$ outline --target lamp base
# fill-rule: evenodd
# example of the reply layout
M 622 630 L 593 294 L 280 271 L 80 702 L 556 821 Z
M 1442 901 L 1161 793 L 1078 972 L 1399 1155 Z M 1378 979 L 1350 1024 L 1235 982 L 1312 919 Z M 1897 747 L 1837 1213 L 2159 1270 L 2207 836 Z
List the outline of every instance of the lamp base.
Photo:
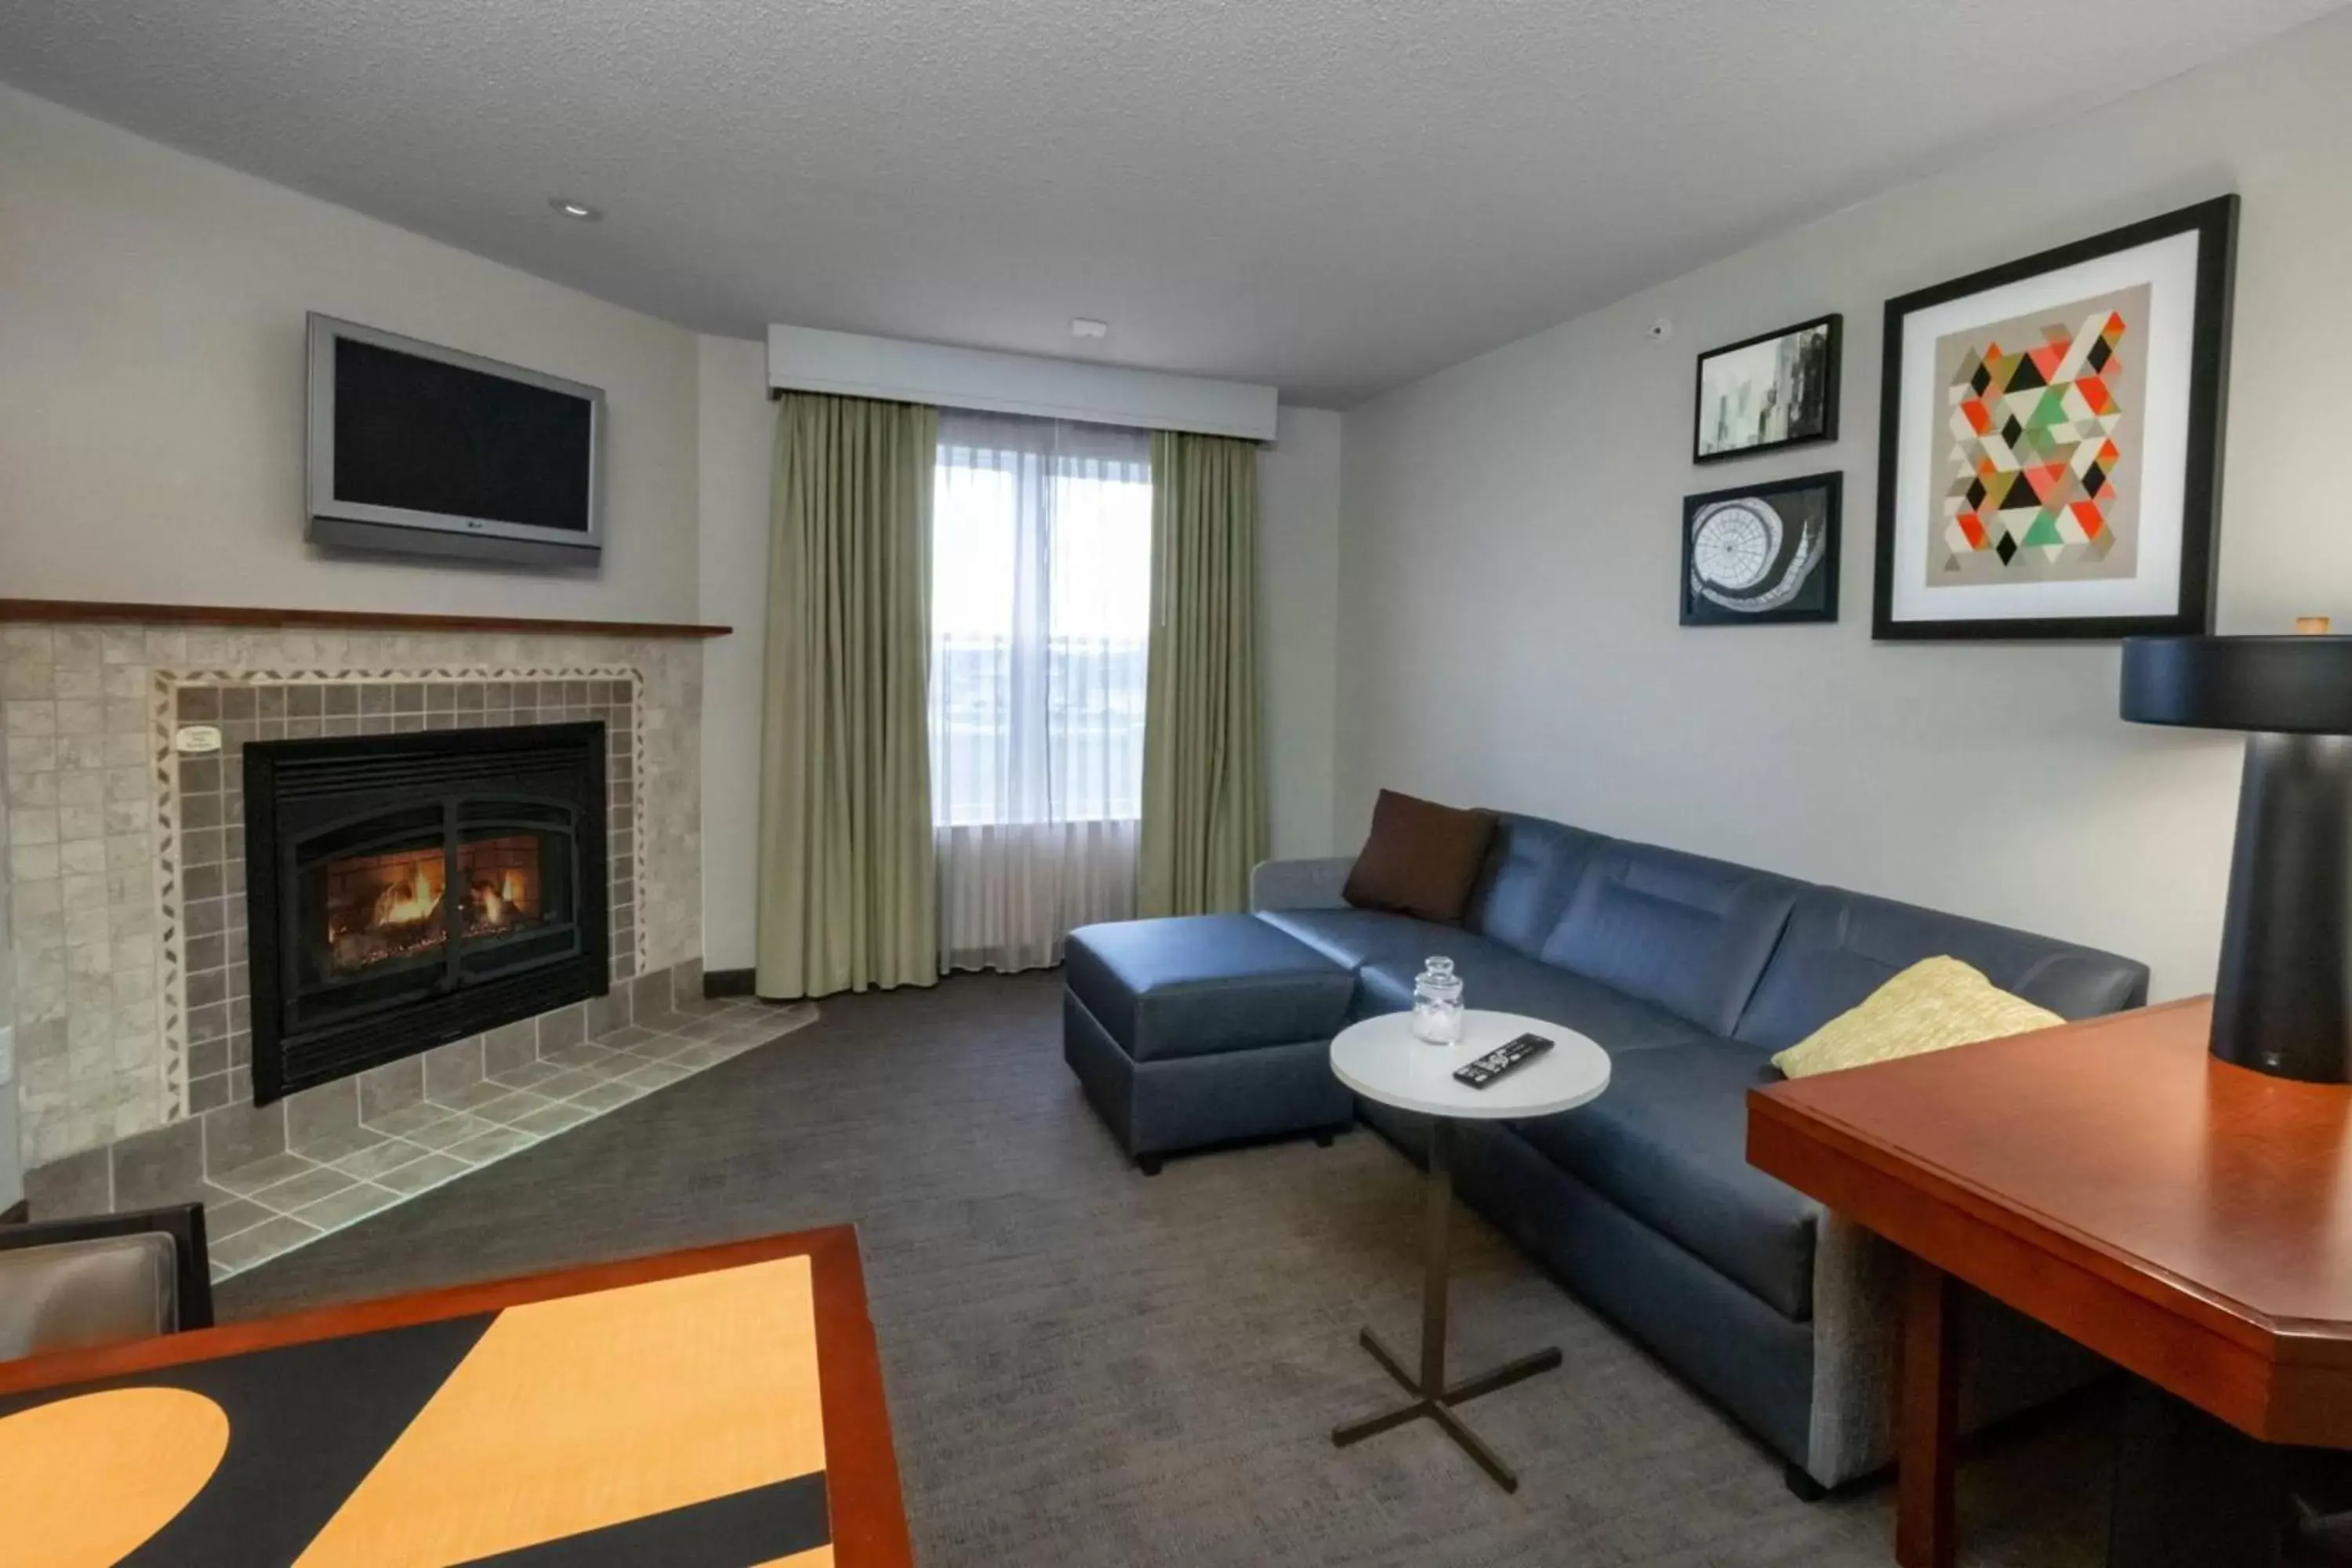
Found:
M 2272 1076 L 2314 1082 L 2352 1083 L 2352 737 L 2257 732 L 2247 740 L 2210 1042 L 2214 1057 Z

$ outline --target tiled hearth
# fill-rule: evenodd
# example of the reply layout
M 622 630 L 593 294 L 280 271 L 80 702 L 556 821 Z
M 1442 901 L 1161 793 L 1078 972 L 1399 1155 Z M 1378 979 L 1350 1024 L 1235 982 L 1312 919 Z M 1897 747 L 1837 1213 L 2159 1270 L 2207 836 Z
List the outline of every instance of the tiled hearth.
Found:
M 36 1214 L 94 1213 L 188 1201 L 205 1203 L 215 1279 L 225 1279 L 525 1149 L 800 1028 L 818 1016 L 814 1005 L 772 1005 L 748 1000 L 709 1001 L 700 995 L 700 966 L 690 963 L 616 987 L 612 996 L 509 1026 L 303 1094 L 301 1113 L 289 1119 L 287 1147 L 231 1168 L 206 1172 L 198 1122 L 53 1163 L 37 1173 L 27 1192 Z
M 530 1142 L 786 1028 L 798 1019 L 735 1005 L 705 1013 L 699 996 L 699 644 L 625 633 L 391 631 L 32 622 L 0 626 L 0 862 L 8 973 L 0 1001 L 14 1016 L 19 1096 L 29 1197 L 37 1215 L 168 1201 L 205 1182 L 226 1266 L 243 1266 L 336 1224 Z M 257 1110 L 251 1101 L 240 753 L 247 742 L 585 721 L 607 725 L 609 911 L 613 994 Z M 191 724 L 216 727 L 223 747 L 209 757 L 177 750 L 178 731 Z M 255 1184 L 274 1169 L 302 1184 L 271 1196 Z

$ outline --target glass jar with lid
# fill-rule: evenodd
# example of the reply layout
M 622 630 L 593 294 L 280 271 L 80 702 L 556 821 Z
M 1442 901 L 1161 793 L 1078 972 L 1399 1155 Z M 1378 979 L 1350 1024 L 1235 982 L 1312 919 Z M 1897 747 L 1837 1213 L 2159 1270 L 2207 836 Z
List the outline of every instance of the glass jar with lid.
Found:
M 1457 1043 L 1463 1035 L 1464 984 L 1449 958 L 1431 955 L 1415 981 L 1411 1027 L 1415 1037 L 1430 1044 L 1447 1045 Z

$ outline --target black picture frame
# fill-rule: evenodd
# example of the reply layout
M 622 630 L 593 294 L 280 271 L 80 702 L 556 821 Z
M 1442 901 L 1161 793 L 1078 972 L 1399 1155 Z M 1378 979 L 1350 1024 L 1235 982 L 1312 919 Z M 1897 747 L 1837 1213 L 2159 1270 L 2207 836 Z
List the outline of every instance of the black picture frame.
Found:
M 1680 623 L 1685 626 L 1740 626 L 1801 623 L 1834 623 L 1838 617 L 1843 528 L 1843 471 L 1830 471 L 1758 484 L 1735 487 L 1685 497 L 1683 504 L 1680 589 Z M 1766 501 L 1799 492 L 1821 492 L 1824 501 L 1823 552 L 1818 564 L 1806 576 L 1797 597 L 1801 602 L 1767 610 L 1734 610 L 1706 597 L 1698 588 L 1694 570 L 1697 521 L 1702 513 L 1723 503 L 1751 500 Z M 1783 535 L 1780 554 L 1784 557 L 1794 542 Z
M 1702 465 L 1737 460 L 1838 439 L 1842 395 L 1843 314 L 1833 312 L 1699 353 L 1695 362 L 1692 447 L 1694 464 Z M 1706 366 L 1710 361 L 1785 338 L 1826 328 L 1826 369 L 1822 416 L 1818 426 L 1776 440 L 1709 452 L 1703 448 Z
M 1889 300 L 1885 308 L 1872 637 L 1875 640 L 1969 640 L 2110 639 L 2132 636 L 2195 636 L 2209 633 L 2212 621 L 2240 197 L 2232 193 Z M 2175 611 L 2165 615 L 2110 616 L 2044 616 L 1977 619 L 1895 619 L 1893 596 L 1897 518 L 1905 319 L 1920 310 L 2189 232 L 2199 234 L 2188 392 L 2189 410 L 2182 491 L 2179 589 Z

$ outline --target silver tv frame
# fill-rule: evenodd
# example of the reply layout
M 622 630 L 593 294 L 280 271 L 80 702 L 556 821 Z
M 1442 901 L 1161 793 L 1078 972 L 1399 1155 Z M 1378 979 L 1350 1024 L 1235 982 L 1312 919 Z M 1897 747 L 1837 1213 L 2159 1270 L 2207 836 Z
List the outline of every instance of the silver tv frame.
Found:
M 518 564 L 594 568 L 600 561 L 604 533 L 603 458 L 606 412 L 604 394 L 601 388 L 311 311 L 307 318 L 308 396 L 306 465 L 308 540 L 324 546 Z M 344 338 L 579 397 L 590 405 L 588 528 L 585 532 L 337 500 L 333 492 L 336 387 L 334 345 Z

